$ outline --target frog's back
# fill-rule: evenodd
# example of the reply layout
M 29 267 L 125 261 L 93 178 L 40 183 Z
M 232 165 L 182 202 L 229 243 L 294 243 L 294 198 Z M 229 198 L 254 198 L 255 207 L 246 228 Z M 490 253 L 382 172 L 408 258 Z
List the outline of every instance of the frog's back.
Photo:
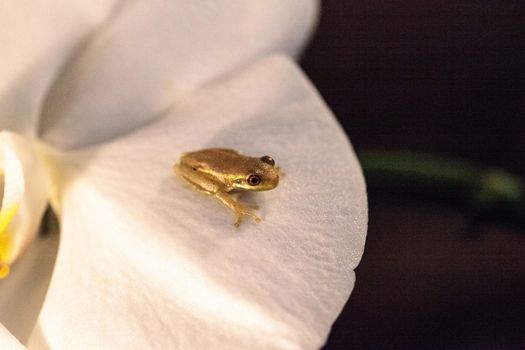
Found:
M 185 153 L 181 157 L 181 163 L 189 166 L 201 169 L 214 169 L 218 170 L 226 166 L 232 162 L 238 161 L 240 154 L 236 151 L 231 149 L 221 148 L 211 148 L 198 151 Z

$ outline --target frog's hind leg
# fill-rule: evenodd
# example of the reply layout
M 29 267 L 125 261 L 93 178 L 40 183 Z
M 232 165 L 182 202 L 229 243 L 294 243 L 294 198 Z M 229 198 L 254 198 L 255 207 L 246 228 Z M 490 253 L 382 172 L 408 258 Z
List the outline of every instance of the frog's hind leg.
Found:
M 188 169 L 186 167 L 182 167 L 178 164 L 175 164 L 173 167 L 174 172 L 186 183 L 199 192 L 207 194 L 213 196 L 217 189 L 216 187 L 211 188 L 206 188 L 195 182 L 191 180 L 193 177 L 191 173 L 188 173 Z
M 235 214 L 237 219 L 234 225 L 237 227 L 239 227 L 242 221 L 243 216 L 251 216 L 256 222 L 260 222 L 261 218 L 252 212 L 249 207 L 236 201 L 231 195 L 225 192 L 219 191 L 214 195 L 218 200 L 232 210 Z

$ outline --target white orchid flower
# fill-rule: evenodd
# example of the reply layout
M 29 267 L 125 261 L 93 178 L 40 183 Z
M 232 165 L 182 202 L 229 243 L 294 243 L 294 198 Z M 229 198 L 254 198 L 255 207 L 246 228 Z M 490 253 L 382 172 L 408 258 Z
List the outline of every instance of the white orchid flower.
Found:
M 239 0 L 204 2 L 150 0 L 146 1 L 31 0 L 0 3 L 0 126 L 3 130 L 0 151 L 5 178 L 0 224 L 0 259 L 5 275 L 10 264 L 13 274 L 0 282 L 0 323 L 0 349 L 64 349 L 315 349 L 321 347 L 354 286 L 354 270 L 363 252 L 367 218 L 366 196 L 362 174 L 349 142 L 337 122 L 292 58 L 301 50 L 315 23 L 318 7 L 316 1 Z M 254 155 L 271 154 L 287 174 L 276 190 L 257 194 L 264 220 L 258 224 L 248 221 L 237 230 L 229 213 L 212 200 L 190 190 L 175 177 L 171 168 L 183 151 L 223 146 Z M 60 223 L 60 242 L 50 283 L 39 269 L 55 253 L 47 240 L 32 242 L 48 201 L 52 204 Z M 44 290 L 50 285 L 41 306 L 35 299 L 36 290 Z

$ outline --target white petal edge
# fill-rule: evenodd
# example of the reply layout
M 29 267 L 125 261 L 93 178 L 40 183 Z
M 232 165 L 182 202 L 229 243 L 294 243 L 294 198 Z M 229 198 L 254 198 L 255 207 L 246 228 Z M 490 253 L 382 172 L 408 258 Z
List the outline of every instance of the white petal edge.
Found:
M 43 101 L 62 66 L 79 45 L 91 32 L 105 20 L 110 13 L 116 1 L 112 0 L 91 1 L 87 0 L 36 0 L 22 1 L 0 1 L 0 8 L 0 129 L 6 129 L 31 136 L 36 133 Z
M 0 348 L 3 350 L 21 350 L 26 349 L 25 347 L 20 344 L 16 338 L 12 336 L 6 328 L 1 324 L 0 325 Z
M 244 70 L 198 92 L 164 118 L 128 136 L 82 153 L 56 159 L 60 175 L 66 180 L 61 208 L 62 234 L 55 270 L 36 332 L 29 343 L 45 343 L 52 349 L 90 348 L 163 349 L 171 348 L 214 349 L 317 349 L 324 343 L 333 322 L 340 312 L 354 285 L 354 270 L 363 252 L 367 221 L 366 191 L 360 167 L 345 135 L 316 92 L 290 59 L 280 56 L 264 58 Z M 190 190 L 173 175 L 171 167 L 181 152 L 214 146 L 231 147 L 248 154 L 271 154 L 287 175 L 276 190 L 257 194 L 254 198 L 263 207 L 263 223 L 247 222 L 235 230 L 233 216 L 213 199 Z
M 150 0 L 124 3 L 111 21 L 99 32 L 69 64 L 51 91 L 43 110 L 41 133 L 44 140 L 52 145 L 65 149 L 77 148 L 107 140 L 132 130 L 160 116 L 173 102 L 181 99 L 196 88 L 229 72 L 261 55 L 273 52 L 298 53 L 311 32 L 317 17 L 318 0 L 289 1 L 273 0 L 238 0 L 199 2 L 180 0 Z

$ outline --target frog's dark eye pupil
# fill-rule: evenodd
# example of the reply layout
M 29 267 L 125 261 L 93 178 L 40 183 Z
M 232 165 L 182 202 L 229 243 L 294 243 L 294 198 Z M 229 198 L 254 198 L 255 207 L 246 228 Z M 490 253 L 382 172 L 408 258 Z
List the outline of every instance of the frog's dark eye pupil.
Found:
M 261 183 L 261 178 L 257 175 L 250 175 L 247 180 L 248 182 L 251 186 L 255 186 Z
M 272 166 L 276 165 L 275 164 L 275 162 L 273 158 L 269 156 L 264 156 L 260 158 L 262 161 Z

